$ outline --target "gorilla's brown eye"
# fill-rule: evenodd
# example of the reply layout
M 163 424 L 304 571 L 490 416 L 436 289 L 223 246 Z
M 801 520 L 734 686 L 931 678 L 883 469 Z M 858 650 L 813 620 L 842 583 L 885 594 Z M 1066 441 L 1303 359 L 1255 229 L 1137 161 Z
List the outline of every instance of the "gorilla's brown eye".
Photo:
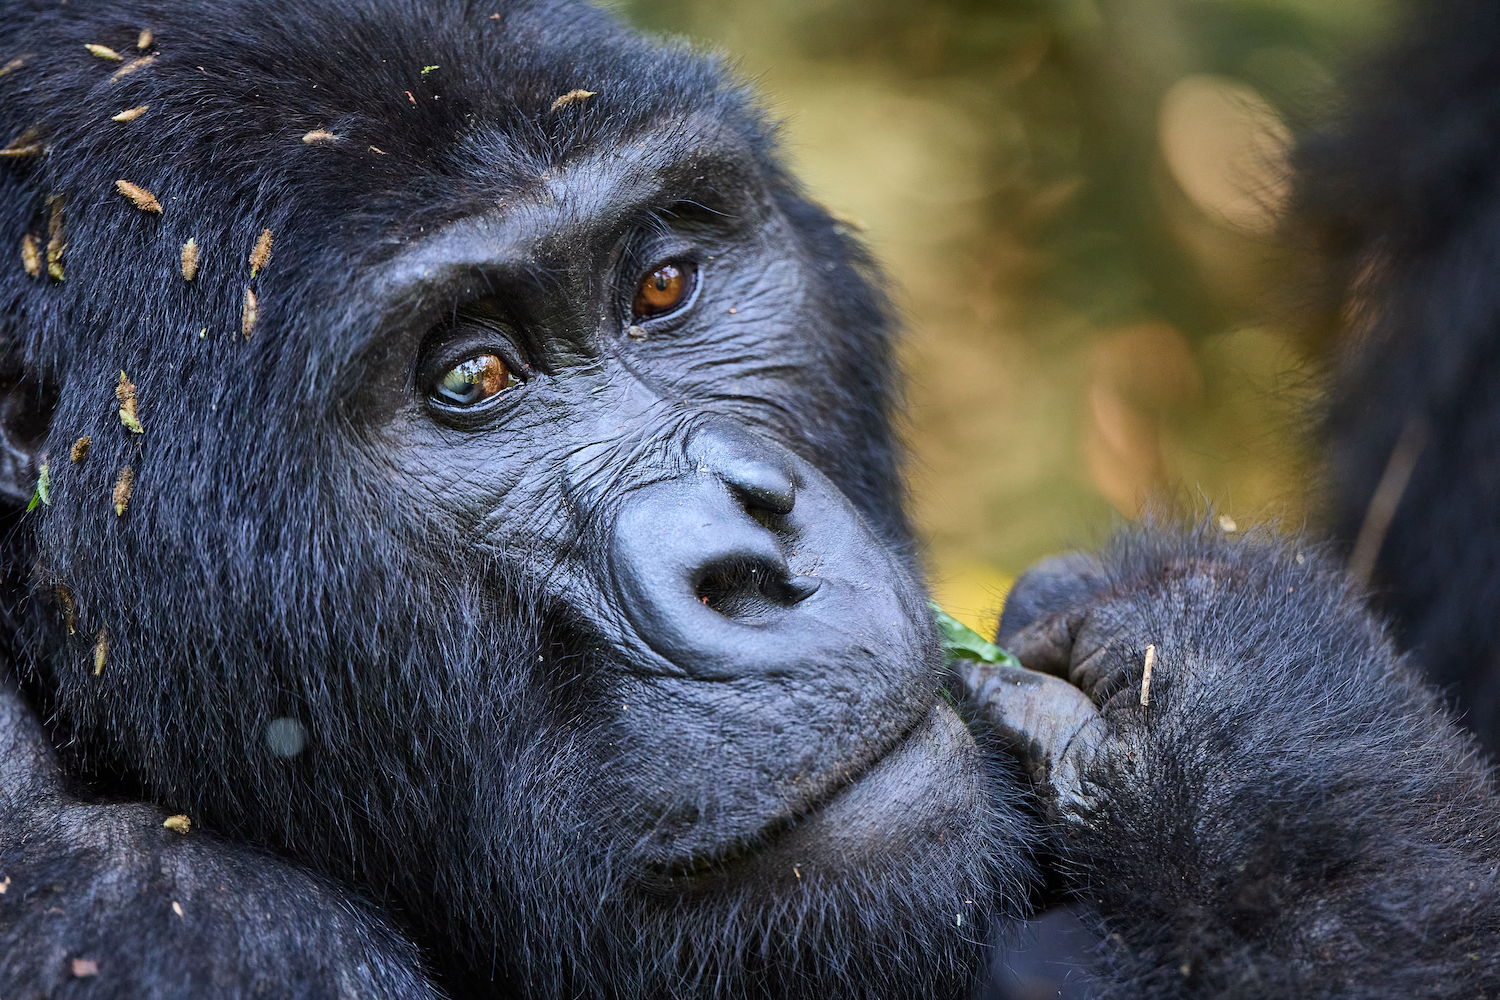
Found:
M 636 319 L 648 318 L 663 314 L 677 307 L 688 297 L 694 276 L 693 264 L 684 262 L 665 264 L 648 274 L 642 281 L 636 293 L 633 304 L 633 312 Z
M 436 401 L 450 405 L 471 406 L 485 401 L 498 395 L 505 389 L 519 384 L 505 363 L 498 356 L 486 354 L 468 359 L 448 370 L 437 384 L 433 397 Z

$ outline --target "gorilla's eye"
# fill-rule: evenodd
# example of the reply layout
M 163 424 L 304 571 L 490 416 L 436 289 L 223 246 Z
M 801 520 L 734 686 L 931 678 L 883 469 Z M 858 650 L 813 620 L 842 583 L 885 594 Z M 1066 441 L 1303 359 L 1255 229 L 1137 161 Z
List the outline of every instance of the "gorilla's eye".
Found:
M 455 406 L 472 406 L 498 396 L 504 389 L 520 384 L 506 364 L 498 356 L 487 354 L 470 358 L 448 370 L 438 382 L 433 394 L 434 401 Z
M 633 303 L 634 319 L 647 319 L 667 313 L 681 305 L 688 297 L 692 289 L 696 276 L 695 266 L 689 262 L 679 261 L 664 264 L 645 276 L 638 288 Z

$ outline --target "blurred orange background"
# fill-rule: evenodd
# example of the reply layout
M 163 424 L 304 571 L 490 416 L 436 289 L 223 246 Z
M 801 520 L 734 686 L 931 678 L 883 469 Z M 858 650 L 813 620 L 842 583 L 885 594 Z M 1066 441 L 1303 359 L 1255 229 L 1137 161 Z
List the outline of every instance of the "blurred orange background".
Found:
M 1394 12 L 1375 0 L 806 0 L 631 0 L 608 5 L 641 29 L 721 51 L 756 86 L 783 129 L 785 154 L 813 197 L 860 229 L 891 277 L 905 317 L 913 507 L 936 598 L 970 626 L 990 633 L 1007 586 L 1029 563 L 1048 553 L 1097 542 L 1120 518 L 1137 516 L 1146 498 L 1166 496 L 1189 508 L 1213 505 L 1233 528 L 1275 518 L 1299 527 L 1316 499 L 1317 465 L 1307 434 L 1332 324 L 1309 300 L 1306 277 L 1315 264 L 1278 232 L 1285 143 L 1297 124 L 1335 109 L 1333 82 L 1343 62 L 1381 39 Z

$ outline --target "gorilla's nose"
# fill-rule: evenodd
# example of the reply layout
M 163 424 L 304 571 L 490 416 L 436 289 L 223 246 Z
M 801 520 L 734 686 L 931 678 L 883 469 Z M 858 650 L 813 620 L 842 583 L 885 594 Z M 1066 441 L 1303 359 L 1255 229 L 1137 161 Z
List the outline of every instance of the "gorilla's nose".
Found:
M 640 639 L 673 664 L 693 676 L 733 676 L 772 666 L 786 651 L 769 636 L 778 623 L 821 588 L 818 577 L 794 574 L 787 561 L 799 534 L 792 515 L 798 510 L 799 475 L 791 454 L 744 431 L 722 429 L 697 435 L 686 450 L 691 470 L 686 475 L 638 490 L 629 496 L 615 524 L 610 552 L 611 572 L 625 612 Z

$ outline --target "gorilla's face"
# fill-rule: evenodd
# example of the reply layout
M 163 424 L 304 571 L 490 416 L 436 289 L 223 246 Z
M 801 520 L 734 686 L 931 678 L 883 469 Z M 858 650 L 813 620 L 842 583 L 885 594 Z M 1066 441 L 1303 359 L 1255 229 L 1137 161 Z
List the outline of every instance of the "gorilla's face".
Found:
M 428 519 L 432 544 L 494 558 L 535 584 L 574 652 L 599 651 L 595 669 L 577 680 L 593 724 L 609 728 L 611 748 L 637 764 L 598 772 L 612 816 L 626 818 L 647 867 L 696 883 L 693 870 L 745 853 L 744 869 L 781 887 L 843 869 L 971 833 L 979 800 L 975 746 L 937 695 L 938 663 L 919 582 L 829 479 L 792 449 L 787 421 L 816 420 L 826 355 L 816 281 L 748 156 L 698 123 L 697 129 L 645 132 L 624 150 L 572 161 L 493 212 L 458 221 L 406 251 L 388 267 L 375 304 L 391 322 L 350 418 L 374 430 L 363 458 Z
M 572 159 L 489 211 L 447 224 L 397 255 L 374 284 L 371 358 L 344 416 L 367 433 L 350 458 L 367 488 L 397 491 L 403 509 L 422 512 L 421 543 L 493 569 L 472 581 L 480 591 L 525 590 L 540 615 L 543 638 L 527 683 L 552 694 L 530 725 L 546 720 L 550 732 L 529 742 L 528 765 L 546 774 L 544 822 L 584 838 L 531 865 L 524 877 L 551 886 L 559 864 L 576 868 L 565 880 L 593 909 L 648 932 L 645 944 L 626 931 L 629 950 L 687 952 L 689 961 L 666 963 L 688 982 L 766 965 L 755 977 L 782 992 L 831 946 L 848 967 L 882 968 L 868 950 L 876 938 L 897 955 L 921 950 L 919 981 L 954 976 L 953 947 L 972 940 L 991 905 L 994 812 L 975 740 L 940 695 L 941 657 L 913 565 L 821 469 L 801 427 L 839 404 L 827 373 L 848 363 L 820 305 L 827 284 L 745 146 L 709 120 L 654 124 L 617 148 Z M 509 839 L 534 839 L 481 796 L 469 821 Z M 498 759 L 491 780 L 515 780 Z
M 70 201 L 67 285 L 25 285 L 38 357 L 58 356 L 58 400 L 42 450 L 59 457 L 84 432 L 95 441 L 85 462 L 52 461 L 53 504 L 36 524 L 31 648 L 84 767 L 127 777 L 221 831 L 272 845 L 396 905 L 453 990 L 499 978 L 530 994 L 941 994 L 960 989 L 978 959 L 985 915 L 1019 903 L 1027 873 L 1018 811 L 988 779 L 974 740 L 941 696 L 941 662 L 903 519 L 889 410 L 896 403 L 887 312 L 864 255 L 780 173 L 757 117 L 711 65 L 628 37 L 596 12 L 569 6 L 504 5 L 496 18 L 442 10 L 416 53 L 394 6 L 282 11 L 250 49 L 210 24 L 149 11 L 162 54 L 118 85 L 127 104 L 195 110 L 179 127 L 126 132 L 104 147 L 57 117 L 84 98 L 63 93 L 24 111 L 54 136 L 38 191 L 107 191 Z M 356 73 L 323 68 L 327 48 L 353 28 L 390 48 Z M 143 435 L 120 428 L 111 399 L 122 368 L 137 386 Z M 118 176 L 154 191 L 165 211 L 150 219 L 112 192 Z M 178 249 L 191 236 L 204 260 L 191 285 L 178 276 Z M 105 502 L 126 464 L 135 479 L 126 514 Z M 238 266 L 264 228 L 276 234 L 270 262 Z M 162 271 L 121 284 L 115 259 Z M 109 663 L 94 676 L 78 669 L 103 642 Z M 308 110 L 292 117 L 275 95 L 295 92 Z M 447 67 L 412 83 L 404 65 Z

